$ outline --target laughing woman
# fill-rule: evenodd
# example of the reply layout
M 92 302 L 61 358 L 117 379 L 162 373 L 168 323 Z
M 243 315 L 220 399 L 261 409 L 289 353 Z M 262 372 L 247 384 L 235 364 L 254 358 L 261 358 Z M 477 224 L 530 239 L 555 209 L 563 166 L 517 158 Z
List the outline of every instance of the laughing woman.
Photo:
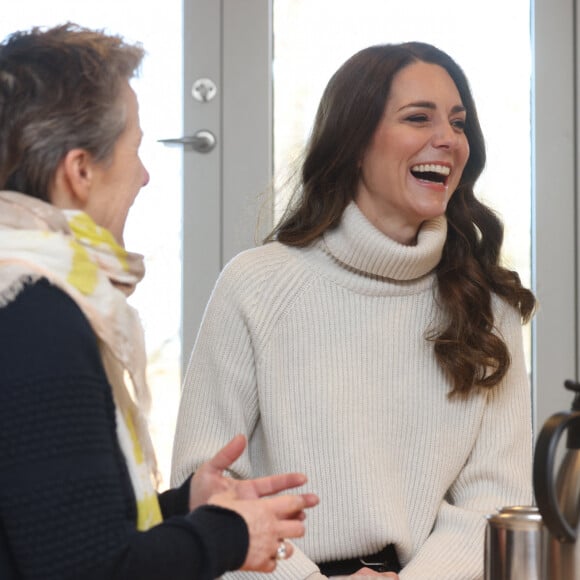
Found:
M 309 536 L 296 542 L 296 555 L 276 569 L 275 579 L 302 580 L 358 573 L 409 580 L 476 580 L 483 575 L 484 515 L 501 506 L 531 502 L 531 396 L 524 359 L 521 323 L 532 315 L 536 299 L 522 286 L 517 274 L 499 265 L 503 231 L 499 218 L 474 196 L 474 185 L 485 164 L 484 140 L 466 77 L 451 57 L 429 44 L 407 43 L 370 47 L 351 57 L 332 77 L 321 100 L 304 160 L 297 197 L 264 246 L 242 253 L 226 266 L 214 290 L 189 363 L 179 415 L 174 453 L 174 482 L 179 483 L 235 432 L 249 437 L 249 454 L 231 468 L 237 476 L 248 478 L 282 470 L 305 470 L 322 497 L 321 507 L 309 520 Z M 227 578 L 255 578 L 259 576 L 234 573 Z

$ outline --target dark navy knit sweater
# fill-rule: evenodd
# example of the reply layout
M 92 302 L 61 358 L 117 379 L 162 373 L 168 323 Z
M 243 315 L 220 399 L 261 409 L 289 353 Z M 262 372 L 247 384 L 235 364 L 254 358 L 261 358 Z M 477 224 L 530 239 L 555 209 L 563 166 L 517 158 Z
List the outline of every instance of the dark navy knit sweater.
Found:
M 214 578 L 243 564 L 248 544 L 248 533 L 243 518 L 231 511 L 208 505 L 187 514 L 188 486 L 159 495 L 165 522 L 146 532 L 136 532 L 136 504 L 125 462 L 116 438 L 115 412 L 111 389 L 103 369 L 95 336 L 83 313 L 65 293 L 42 280 L 25 288 L 13 302 L 0 309 L 0 579 L 77 580 L 204 580 Z

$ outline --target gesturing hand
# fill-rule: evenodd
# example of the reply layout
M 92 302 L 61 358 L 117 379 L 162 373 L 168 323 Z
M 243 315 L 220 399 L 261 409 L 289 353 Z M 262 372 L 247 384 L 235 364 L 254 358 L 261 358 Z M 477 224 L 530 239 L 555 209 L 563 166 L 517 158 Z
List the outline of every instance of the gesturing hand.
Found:
M 241 455 L 247 445 L 244 435 L 237 435 L 211 459 L 202 465 L 191 480 L 189 506 L 191 510 L 205 503 L 211 503 L 237 512 L 244 518 L 249 532 L 249 547 L 242 570 L 269 572 L 275 570 L 277 549 L 285 538 L 294 538 L 303 536 L 305 530 L 303 522 L 305 516 L 304 509 L 317 505 L 318 497 L 314 494 L 290 495 L 267 498 L 263 497 L 302 485 L 308 480 L 304 474 L 296 473 L 283 474 L 248 480 L 237 480 L 224 476 L 223 472 Z M 292 556 L 293 548 L 289 542 L 285 542 L 286 557 Z
M 246 446 L 246 438 L 242 435 L 237 435 L 210 460 L 204 463 L 190 480 L 189 509 L 192 510 L 206 503 L 212 495 L 225 492 L 233 492 L 232 498 L 241 499 L 254 499 L 303 485 L 308 480 L 304 474 L 296 473 L 283 474 L 248 480 L 238 480 L 224 476 L 223 472 L 235 461 L 240 457 Z

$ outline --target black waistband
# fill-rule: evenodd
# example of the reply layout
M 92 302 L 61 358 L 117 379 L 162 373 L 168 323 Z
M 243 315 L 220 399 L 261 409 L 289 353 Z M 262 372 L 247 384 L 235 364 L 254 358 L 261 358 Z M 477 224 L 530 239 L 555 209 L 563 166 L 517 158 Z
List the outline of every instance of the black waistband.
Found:
M 352 574 L 364 567 L 369 568 L 377 572 L 388 572 L 386 571 L 400 572 L 401 568 L 396 550 L 393 544 L 389 544 L 379 552 L 371 555 L 348 559 L 321 563 L 318 564 L 323 575 L 327 576 Z

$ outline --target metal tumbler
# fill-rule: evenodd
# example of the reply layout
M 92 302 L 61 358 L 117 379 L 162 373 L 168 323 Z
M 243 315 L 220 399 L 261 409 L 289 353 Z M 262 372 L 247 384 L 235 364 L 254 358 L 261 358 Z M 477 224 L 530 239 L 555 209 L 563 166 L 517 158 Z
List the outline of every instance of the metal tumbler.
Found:
M 533 506 L 511 506 L 502 508 L 495 514 L 488 515 L 485 539 L 484 564 L 484 580 L 545 580 L 545 559 L 546 533 L 538 508 Z

